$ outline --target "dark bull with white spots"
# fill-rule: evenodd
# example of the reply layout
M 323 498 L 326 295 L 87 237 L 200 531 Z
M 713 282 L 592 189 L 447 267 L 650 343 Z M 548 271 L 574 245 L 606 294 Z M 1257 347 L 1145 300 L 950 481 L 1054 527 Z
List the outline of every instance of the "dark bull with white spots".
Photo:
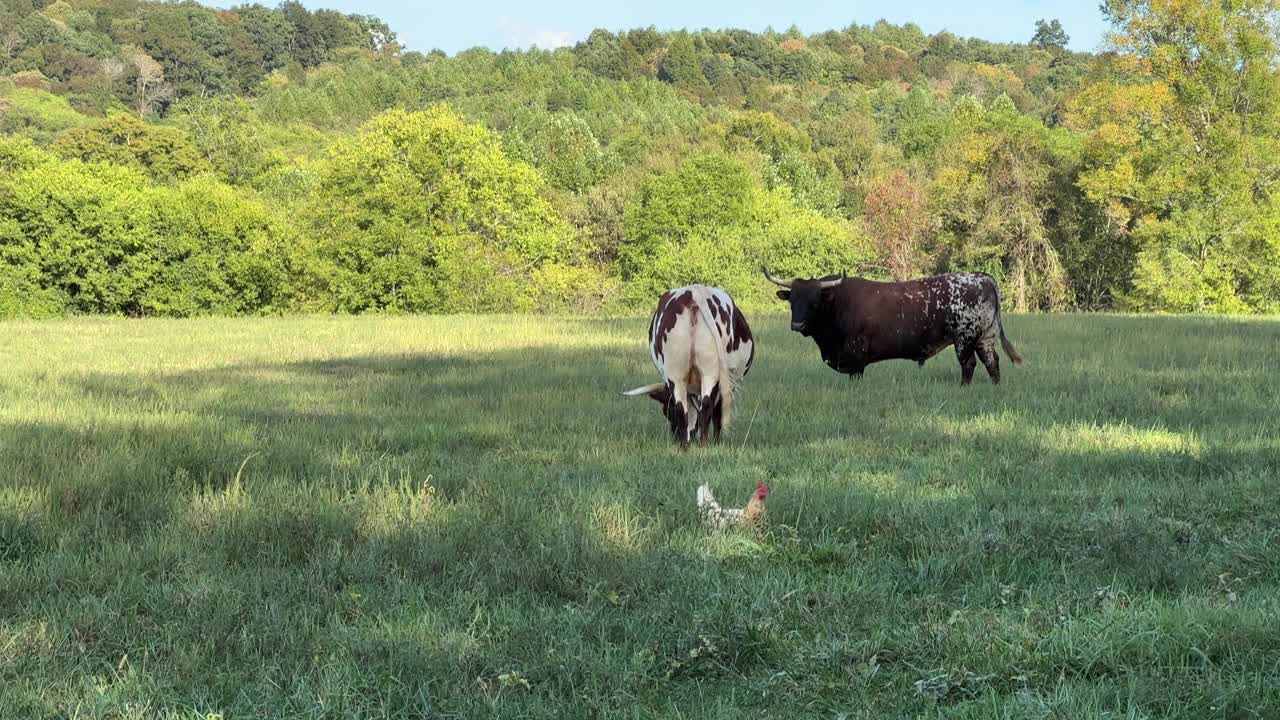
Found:
M 727 293 L 721 289 L 694 285 L 670 290 L 662 295 L 650 324 L 649 345 L 651 359 L 664 380 L 623 393 L 629 396 L 647 395 L 659 403 L 675 437 L 683 449 L 697 436 L 705 447 L 709 430 L 714 429 L 714 437 L 718 442 L 722 428 L 729 422 L 736 387 L 750 369 L 754 356 L 754 341 L 745 318 Z
M 962 371 L 962 384 L 971 384 L 977 360 L 981 360 L 994 384 L 1000 381 L 999 359 L 995 349 L 996 338 L 1015 366 L 1024 362 L 1005 335 L 1001 320 L 999 294 L 994 278 L 984 273 L 950 273 L 904 282 L 879 282 L 839 275 L 816 279 L 783 280 L 762 269 L 767 279 L 783 288 L 776 295 L 791 305 L 791 329 L 814 339 L 827 366 L 858 379 L 868 365 L 884 360 L 905 359 L 923 363 L 946 347 L 954 345 Z

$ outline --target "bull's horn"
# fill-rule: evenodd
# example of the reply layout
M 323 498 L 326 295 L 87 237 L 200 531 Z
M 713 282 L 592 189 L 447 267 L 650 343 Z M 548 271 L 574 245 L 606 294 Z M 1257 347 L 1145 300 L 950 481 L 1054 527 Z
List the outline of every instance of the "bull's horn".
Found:
M 824 289 L 829 289 L 837 287 L 841 285 L 847 277 L 847 273 L 842 273 L 840 278 L 832 280 L 827 280 L 819 281 L 819 288 Z
M 762 270 L 767 279 L 771 282 L 782 287 L 790 289 L 793 285 L 794 281 L 789 281 L 781 279 L 775 276 L 768 271 L 767 267 L 762 265 Z

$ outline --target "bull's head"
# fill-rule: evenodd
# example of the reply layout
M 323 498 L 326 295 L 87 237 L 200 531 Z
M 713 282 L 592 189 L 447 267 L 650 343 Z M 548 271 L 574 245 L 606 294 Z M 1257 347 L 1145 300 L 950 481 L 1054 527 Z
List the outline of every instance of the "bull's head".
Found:
M 846 273 L 834 278 L 785 280 L 777 277 L 768 271 L 767 267 L 761 267 L 768 280 L 784 289 L 778 291 L 777 295 L 781 300 L 789 302 L 791 309 L 791 329 L 807 337 L 811 335 L 815 322 L 827 313 L 827 306 L 835 299 L 835 290 L 846 280 Z

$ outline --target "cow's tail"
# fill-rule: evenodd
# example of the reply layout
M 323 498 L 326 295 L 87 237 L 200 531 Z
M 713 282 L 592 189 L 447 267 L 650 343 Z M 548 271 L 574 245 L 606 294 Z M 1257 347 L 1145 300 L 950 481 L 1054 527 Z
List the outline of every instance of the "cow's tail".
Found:
M 700 319 L 706 326 L 715 346 L 718 364 L 717 375 L 722 409 L 721 414 L 721 428 L 727 428 L 730 423 L 734 394 L 734 382 L 730 373 L 727 352 L 725 345 L 727 339 L 720 336 L 717 330 L 718 326 L 711 314 L 708 306 L 710 295 L 705 290 L 694 296 Z
M 632 397 L 637 396 L 648 395 L 653 392 L 663 389 L 666 385 L 663 383 L 655 383 L 652 384 L 633 389 L 622 393 L 622 395 Z
M 994 278 L 992 281 L 995 288 L 996 306 L 995 320 L 998 329 L 1001 346 L 1012 363 L 1016 366 L 1022 366 L 1025 362 L 1012 343 L 1007 337 L 1003 326 L 1001 309 L 999 288 L 995 285 Z

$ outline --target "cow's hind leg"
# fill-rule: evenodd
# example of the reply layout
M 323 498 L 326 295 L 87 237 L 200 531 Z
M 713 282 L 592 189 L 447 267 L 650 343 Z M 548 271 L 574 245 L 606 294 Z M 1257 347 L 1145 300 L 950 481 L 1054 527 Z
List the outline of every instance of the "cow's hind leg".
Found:
M 708 434 L 712 421 L 718 414 L 717 404 L 719 388 L 716 378 L 704 373 L 699 389 L 698 416 L 695 430 L 699 437 L 699 446 L 706 447 Z
M 962 385 L 967 385 L 971 384 L 977 364 L 977 359 L 976 355 L 978 342 L 975 338 L 960 338 L 955 344 L 957 356 L 962 370 Z
M 723 415 L 724 410 L 722 402 L 717 393 L 711 421 L 714 425 L 713 432 L 713 440 L 717 445 L 720 441 L 724 418 Z
M 701 445 L 707 446 L 707 437 L 709 433 L 713 442 L 719 442 L 719 435 L 723 421 L 724 405 L 719 394 L 719 383 L 712 390 L 709 397 L 703 398 L 703 408 L 697 417 L 701 422 Z
M 682 450 L 687 450 L 690 441 L 691 431 L 689 420 L 690 411 L 687 386 L 683 383 L 669 381 L 671 392 L 671 408 L 668 414 L 672 432 Z
M 999 384 L 1000 380 L 1000 373 L 999 360 L 995 345 L 995 336 L 982 338 L 977 344 L 976 352 L 979 358 L 986 369 L 993 384 Z

